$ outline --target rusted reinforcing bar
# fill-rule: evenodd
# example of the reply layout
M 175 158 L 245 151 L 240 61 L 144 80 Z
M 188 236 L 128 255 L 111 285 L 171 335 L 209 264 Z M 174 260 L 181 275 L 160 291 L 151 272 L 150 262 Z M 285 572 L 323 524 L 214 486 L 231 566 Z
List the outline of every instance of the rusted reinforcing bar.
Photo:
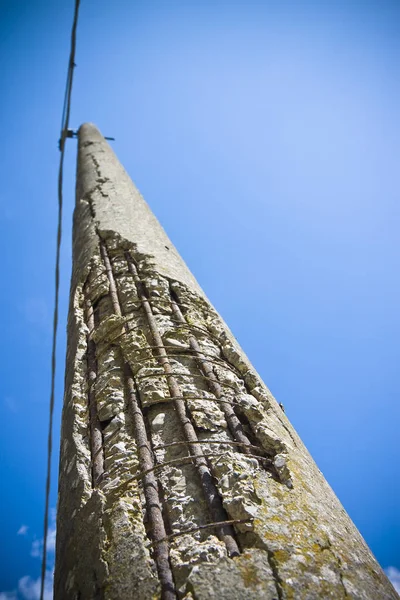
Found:
M 206 402 L 225 403 L 229 404 L 233 406 L 237 406 L 240 408 L 244 408 L 240 403 L 232 401 L 219 399 L 215 398 L 210 398 L 198 396 L 185 396 L 178 398 L 184 402 L 195 400 L 202 401 Z M 175 398 L 168 397 L 158 403 L 159 404 L 168 404 L 175 401 Z M 257 447 L 259 452 L 263 452 L 270 456 L 272 456 L 274 453 L 269 452 L 267 449 L 263 448 Z M 226 440 L 225 439 L 225 443 L 232 443 Z M 110 438 L 114 436 L 114 432 L 110 437 Z M 160 376 L 165 374 L 159 374 Z
M 242 447 L 244 445 L 249 448 L 261 452 L 266 453 L 265 449 L 261 449 L 257 446 L 250 444 L 250 445 L 235 441 L 227 440 L 210 440 L 204 439 L 197 442 L 190 442 L 192 443 L 211 444 L 226 445 Z M 154 452 L 156 450 L 162 449 L 173 446 L 186 445 L 186 446 L 190 443 L 186 441 L 180 441 L 178 442 L 174 442 L 166 444 L 154 446 L 153 448 Z M 260 456 L 261 459 L 266 457 Z
M 180 441 L 161 445 L 153 446 L 153 451 L 159 450 L 170 447 L 183 445 L 187 446 L 192 443 L 204 444 L 208 444 L 236 446 L 242 447 L 243 443 L 230 440 L 209 440 L 199 440 L 196 442 Z M 258 446 L 250 445 L 249 448 L 268 455 L 267 451 L 264 449 L 260 449 Z M 107 440 L 108 442 L 116 436 L 120 431 L 120 427 L 110 434 Z M 257 457 L 267 460 L 268 456 L 266 457 L 257 455 Z M 101 447 L 97 452 L 101 451 L 102 449 Z
M 112 433 L 107 436 L 107 444 L 109 444 L 111 440 L 115 438 L 121 431 L 121 427 L 119 427 L 112 432 Z M 92 459 L 100 453 L 103 449 L 103 447 L 102 447 L 98 449 L 94 455 L 92 455 Z
M 174 374 L 153 314 L 151 306 L 143 288 L 136 266 L 130 254 L 126 251 L 125 256 L 128 264 L 128 268 L 135 282 L 138 294 L 148 321 L 149 328 L 155 345 L 160 348 L 154 350 L 157 355 L 167 377 L 167 381 L 171 397 L 174 399 L 174 406 L 179 419 L 182 425 L 185 436 L 188 442 L 197 442 L 198 440 L 196 432 L 186 412 L 185 403 L 180 399 L 183 395 Z M 206 460 L 199 444 L 189 444 L 190 453 L 196 458 L 195 465 L 199 475 L 212 520 L 216 522 L 224 522 L 228 520 L 226 513 L 222 505 L 222 501 L 214 482 Z M 237 556 L 240 552 L 235 539 L 235 535 L 232 525 L 223 525 L 217 527 L 218 536 L 225 543 L 229 557 Z
M 196 354 L 190 353 L 189 349 L 183 349 L 178 352 L 176 346 L 168 345 L 164 345 L 165 349 L 173 348 L 176 352 L 168 353 L 168 358 L 187 358 L 191 359 L 196 358 Z M 207 358 L 207 362 L 208 362 L 231 372 L 237 376 L 237 373 L 233 371 L 233 369 L 226 365 L 223 360 L 209 354 L 203 352 L 203 356 Z M 132 329 L 129 329 L 126 333 L 118 335 L 101 350 L 103 354 L 108 348 L 110 344 L 115 344 L 115 341 L 127 333 L 131 333 Z M 135 359 L 138 364 L 156 360 L 154 355 Z M 145 347 L 141 350 L 155 349 L 159 347 L 148 345 Z M 122 324 L 119 324 L 119 328 L 123 326 Z M 235 389 L 232 385 L 230 389 Z M 227 385 L 226 383 L 221 385 Z M 182 376 L 185 374 L 181 374 Z
M 190 374 L 176 372 L 174 375 L 176 377 L 186 377 L 196 379 L 200 378 L 207 381 L 210 379 L 203 374 L 194 374 L 190 373 Z M 154 377 L 159 377 L 164 376 L 168 378 L 169 374 L 165 373 L 153 373 L 142 375 L 137 375 L 136 378 L 139 379 L 148 379 Z M 232 384 L 225 382 L 220 384 L 231 389 L 237 392 L 237 388 Z M 215 398 L 208 398 L 209 401 L 215 401 Z
M 155 542 L 155 559 L 162 589 L 162 596 L 163 600 L 171 600 L 176 598 L 175 587 L 169 560 L 169 552 L 159 493 L 158 483 L 154 472 L 155 466 L 145 426 L 143 415 L 138 403 L 136 393 L 134 381 L 130 367 L 125 362 L 125 373 L 129 399 L 133 415 L 134 427 L 139 459 L 140 469 L 143 473 L 143 482 L 147 513 L 151 527 L 151 534 L 153 542 Z
M 118 316 L 122 316 L 122 313 L 118 296 L 115 280 L 110 260 L 108 254 L 105 242 L 100 238 L 100 249 L 109 283 L 109 291 L 113 307 L 114 313 Z
M 94 391 L 94 386 L 97 376 L 96 348 L 95 343 L 88 334 L 87 339 L 87 366 L 88 388 L 88 397 L 90 444 L 92 460 L 92 486 L 96 487 L 104 471 L 104 462 L 103 439 L 101 425 L 98 417 L 96 401 Z M 94 325 L 94 315 L 92 303 L 87 295 L 85 295 L 86 318 L 89 331 Z
M 190 334 L 189 343 L 191 348 L 197 359 L 201 371 L 207 381 L 210 390 L 219 400 L 225 400 L 225 396 L 213 370 L 211 361 L 205 357 L 196 338 Z M 243 430 L 242 424 L 236 415 L 233 408 L 230 404 L 223 404 L 222 408 L 230 430 L 235 440 L 243 444 L 242 448 L 244 453 L 250 453 L 251 443 Z M 176 301 L 172 299 L 171 302 L 173 312 L 177 320 L 186 325 L 185 319 Z
M 168 358 L 187 358 L 192 359 L 197 357 L 194 353 L 190 353 L 190 349 L 183 349 L 178 352 L 176 346 L 168 345 L 164 345 L 166 350 L 170 348 L 176 351 L 168 353 Z M 207 357 L 207 362 L 208 362 L 231 372 L 237 376 L 238 374 L 230 367 L 226 365 L 223 361 L 224 360 L 206 353 L 202 353 L 204 357 Z M 147 362 L 151 360 L 155 360 L 154 356 L 148 356 L 140 359 L 136 359 L 136 362 L 139 363 Z M 152 346 L 148 345 L 142 350 L 153 349 L 159 348 L 156 346 Z M 117 339 L 118 338 L 114 338 L 112 343 Z
M 130 366 L 125 362 L 124 369 L 129 402 L 132 412 L 135 436 L 138 454 L 140 469 L 143 473 L 144 494 L 146 503 L 146 509 L 150 525 L 152 541 L 155 542 L 154 551 L 154 557 L 161 585 L 162 600 L 176 600 L 176 593 L 169 558 L 169 551 L 159 492 L 159 486 L 154 473 L 155 463 L 148 438 L 144 418 L 137 397 L 134 379 Z M 117 315 L 122 316 L 115 280 L 105 244 L 101 239 L 100 248 L 110 286 L 110 294 L 114 311 Z
M 137 474 L 124 481 L 122 485 L 144 478 L 144 476 L 151 472 L 159 471 L 166 467 L 177 464 L 179 465 L 188 463 L 192 461 L 196 461 L 200 458 L 217 458 L 219 459 L 226 456 L 228 452 L 223 452 L 221 453 L 214 453 L 200 454 L 196 456 L 190 455 L 183 457 L 172 459 L 168 461 L 154 464 L 151 468 L 144 470 Z M 258 455 L 249 454 L 245 456 L 248 458 L 253 458 L 259 461 L 264 461 L 269 460 Z
M 198 459 L 199 458 L 215 458 L 219 459 L 214 463 L 217 464 L 221 458 L 227 456 L 227 452 L 226 452 L 204 454 L 197 456 L 190 455 L 169 460 L 165 462 L 155 463 L 151 469 L 145 470 L 130 477 L 114 488 L 115 489 L 120 489 L 125 487 L 130 483 L 141 480 L 147 473 L 161 470 L 172 465 L 182 465 Z M 244 458 L 253 459 L 264 464 L 264 466 L 271 465 L 270 459 L 253 454 L 246 454 Z M 103 475 L 103 481 L 106 476 L 110 476 L 113 471 L 111 468 L 109 471 L 105 471 Z M 131 468 L 127 468 L 123 472 L 129 472 Z
M 237 376 L 241 378 L 241 374 L 237 368 L 227 363 L 225 359 L 221 357 L 210 354 L 202 351 L 203 356 L 209 358 L 211 362 L 226 369 L 230 371 Z M 167 355 L 170 357 L 183 357 L 192 358 L 196 355 L 192 353 L 188 353 L 189 348 L 177 348 L 176 346 L 165 344 L 165 349 L 171 349 L 175 352 Z M 148 345 L 150 346 L 146 346 L 152 349 L 157 347 Z
M 167 540 L 173 539 L 181 536 L 187 534 L 194 533 L 201 530 L 207 529 L 216 528 L 223 524 L 242 524 L 244 523 L 253 522 L 254 518 L 247 518 L 245 519 L 234 519 L 222 522 L 209 523 L 184 530 L 177 532 L 175 532 L 167 536 Z M 153 541 L 151 545 L 156 545 Z

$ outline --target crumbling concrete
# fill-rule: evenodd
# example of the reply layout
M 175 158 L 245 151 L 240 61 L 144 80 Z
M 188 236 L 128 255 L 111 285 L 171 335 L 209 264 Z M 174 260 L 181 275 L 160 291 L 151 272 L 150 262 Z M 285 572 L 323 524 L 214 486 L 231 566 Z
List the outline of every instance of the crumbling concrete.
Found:
M 227 327 L 211 305 L 100 133 L 92 124 L 80 128 L 76 209 L 74 220 L 74 260 L 68 328 L 68 347 L 61 447 L 55 583 L 56 600 L 181 598 L 186 599 L 266 600 L 340 598 L 396 600 L 397 595 L 274 398 L 258 376 Z M 96 475 L 89 402 L 94 401 L 102 437 L 100 476 Z M 88 377 L 88 347 L 95 352 L 92 381 Z M 211 514 L 220 514 L 223 522 L 214 526 Z M 147 469 L 143 469 L 143 443 L 147 454 Z M 156 517 L 152 512 L 148 497 L 155 499 Z M 145 491 L 151 474 L 152 497 Z M 139 439 L 137 419 L 145 425 Z M 93 307 L 93 320 L 88 319 L 87 305 Z

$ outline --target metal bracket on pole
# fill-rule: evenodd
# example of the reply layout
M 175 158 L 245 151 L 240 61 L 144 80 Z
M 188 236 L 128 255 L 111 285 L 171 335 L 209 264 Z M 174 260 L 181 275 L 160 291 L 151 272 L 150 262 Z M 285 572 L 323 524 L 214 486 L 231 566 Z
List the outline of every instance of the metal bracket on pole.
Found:
M 66 138 L 77 138 L 78 136 L 78 130 L 67 129 L 62 132 L 62 136 L 59 140 L 58 145 L 60 150 L 62 149 L 64 142 Z M 104 140 L 105 139 L 109 141 L 115 141 L 115 138 L 111 137 L 104 136 Z

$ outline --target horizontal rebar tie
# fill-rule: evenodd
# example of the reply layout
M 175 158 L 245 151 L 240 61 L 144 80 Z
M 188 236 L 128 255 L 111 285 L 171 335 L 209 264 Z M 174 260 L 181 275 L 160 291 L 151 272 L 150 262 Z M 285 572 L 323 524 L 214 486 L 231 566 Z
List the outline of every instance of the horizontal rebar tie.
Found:
M 92 281 L 87 284 L 90 289 L 91 296 L 95 295 L 95 292 L 103 285 L 108 283 L 106 271 L 96 276 Z M 156 303 L 165 304 L 171 306 L 171 300 L 160 298 L 155 296 L 151 296 L 151 292 L 149 302 L 151 304 L 158 304 Z M 135 306 L 135 310 L 139 310 L 143 307 L 140 302 L 131 302 L 131 306 Z M 185 303 L 180 302 L 180 306 L 189 309 L 193 309 L 193 305 Z M 105 281 L 102 281 L 93 287 L 93 283 L 101 278 L 105 278 Z M 210 311 L 209 307 L 204 306 L 201 310 L 203 311 Z M 141 279 L 140 282 L 146 286 L 147 281 Z M 209 312 L 208 316 L 217 317 L 217 315 Z M 157 308 L 157 306 L 154 307 Z
M 225 521 L 219 522 L 209 523 L 202 525 L 190 528 L 186 530 L 175 532 L 167 536 L 162 540 L 156 542 L 152 542 L 149 546 L 153 546 L 161 542 L 166 541 L 188 534 L 194 533 L 202 530 L 220 527 L 222 525 L 235 525 L 244 523 L 253 522 L 255 518 L 249 518 L 245 519 L 233 519 Z
M 220 344 L 220 342 L 216 336 L 205 329 L 194 325 L 184 324 L 176 320 L 174 320 L 168 317 L 170 322 L 174 325 L 174 330 L 185 329 L 190 331 L 195 330 L 212 339 L 218 344 Z M 119 335 L 123 335 L 132 331 L 143 328 L 143 325 L 139 325 L 136 327 L 131 327 L 129 324 L 132 322 L 137 320 L 138 315 L 134 315 L 128 318 L 124 316 L 124 322 L 116 324 L 115 328 L 111 328 L 111 332 L 116 331 L 121 327 L 125 325 L 129 326 L 129 330 Z M 94 332 L 96 328 L 94 328 L 89 331 L 90 337 Z M 116 339 L 121 336 L 116 336 L 115 340 Z M 117 316 L 121 316 L 121 314 L 117 314 Z M 144 319 L 146 317 L 141 317 Z
M 190 358 L 197 359 L 195 352 L 188 347 L 181 350 L 175 346 L 171 345 L 165 345 L 164 348 L 167 349 L 171 349 L 176 351 L 168 354 L 168 358 Z M 203 356 L 206 357 L 207 361 L 208 362 L 223 368 L 231 372 L 238 377 L 238 373 L 233 370 L 233 368 L 226 364 L 223 359 L 207 353 L 202 352 Z M 139 363 L 157 359 L 153 356 L 140 359 L 135 359 L 135 361 Z M 146 345 L 142 350 L 151 349 L 156 349 L 160 347 L 156 346 Z
M 194 400 L 208 402 L 214 402 L 218 404 L 228 404 L 232 406 L 236 406 L 243 409 L 243 405 L 239 403 L 234 401 L 230 401 L 216 398 L 211 398 L 191 396 L 182 396 L 177 398 L 168 397 L 161 401 L 152 404 L 153 407 L 155 404 L 164 405 L 171 404 L 177 399 L 178 399 L 184 402 L 192 401 Z M 261 449 L 259 450 L 265 451 L 265 449 Z
M 187 447 L 194 443 L 199 444 L 207 444 L 222 445 L 239 446 L 237 447 L 245 446 L 248 448 L 253 449 L 261 453 L 267 454 L 266 450 L 257 446 L 244 442 L 240 442 L 229 440 L 199 440 L 191 442 L 185 441 L 174 442 L 166 444 L 154 446 L 153 449 L 154 451 L 171 447 L 178 446 L 185 446 Z M 107 439 L 107 443 L 115 437 L 120 431 L 120 427 L 114 431 L 114 432 L 110 434 L 109 438 Z M 269 457 L 267 456 L 258 456 L 266 461 Z M 98 452 L 102 450 L 102 447 L 93 455 L 96 456 Z
M 192 443 L 205 444 L 216 444 L 237 446 L 241 447 L 242 446 L 256 450 L 260 452 L 265 452 L 265 450 L 261 449 L 257 446 L 250 444 L 245 443 L 247 442 L 240 442 L 228 440 L 200 440 L 196 442 L 190 442 L 184 441 L 174 442 L 166 444 L 154 446 L 152 450 L 157 450 L 166 448 L 170 447 L 183 445 L 187 446 Z M 266 457 L 259 457 L 264 459 Z
M 221 452 L 223 453 L 207 454 L 189 455 L 185 457 L 181 457 L 165 462 L 156 464 L 151 468 L 149 468 L 140 472 L 126 480 L 116 487 L 118 489 L 125 486 L 134 481 L 138 481 L 141 479 L 146 477 L 149 473 L 153 473 L 171 465 L 182 465 L 198 459 L 203 459 L 218 458 L 218 462 L 222 457 L 226 457 L 228 453 L 226 452 Z M 244 458 L 253 458 L 259 461 L 268 462 L 268 458 L 262 457 L 258 455 L 249 454 L 240 455 Z M 104 472 L 102 478 L 103 480 L 110 472 Z
M 209 381 L 214 381 L 204 375 L 200 374 L 194 374 L 190 373 L 190 374 L 176 372 L 168 373 L 163 373 L 147 374 L 141 375 L 136 373 L 136 378 L 141 380 L 146 379 L 153 377 L 164 377 L 168 378 L 180 376 L 181 377 L 185 377 L 204 380 Z M 236 392 L 238 391 L 235 386 L 225 382 L 219 384 L 222 386 L 228 387 Z
M 179 351 L 176 346 L 169 345 L 165 345 L 164 348 L 167 349 L 171 348 L 176 351 L 168 354 L 168 358 L 187 358 L 196 359 L 198 358 L 195 353 L 188 348 L 183 348 Z M 206 357 L 207 362 L 208 362 L 231 372 L 238 377 L 238 374 L 220 358 L 209 354 L 203 353 L 203 356 Z M 143 363 L 153 361 L 157 361 L 157 358 L 153 356 L 149 356 L 141 358 L 135 358 L 135 363 Z M 146 345 L 138 351 L 141 352 L 150 349 L 155 349 L 160 348 L 157 346 Z M 122 335 L 125 335 L 130 332 L 126 332 Z M 122 336 L 119 336 L 113 340 L 117 339 Z M 108 349 L 106 347 L 103 352 Z

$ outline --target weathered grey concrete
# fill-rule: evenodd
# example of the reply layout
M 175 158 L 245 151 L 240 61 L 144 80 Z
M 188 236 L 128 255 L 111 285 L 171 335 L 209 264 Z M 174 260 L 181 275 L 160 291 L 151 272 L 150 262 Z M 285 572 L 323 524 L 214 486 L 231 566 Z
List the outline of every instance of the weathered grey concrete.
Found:
M 259 378 L 221 318 L 217 314 L 108 145 L 94 125 L 86 124 L 80 128 L 76 206 L 74 220 L 74 259 L 68 329 L 68 346 L 61 446 L 55 587 L 55 600 L 84 600 L 94 598 L 112 600 L 165 598 L 247 600 L 346 598 L 373 600 L 399 598 L 273 396 Z M 156 326 L 203 453 L 209 455 L 208 465 L 228 520 L 247 520 L 234 525 L 234 536 L 242 552 L 230 559 L 216 528 L 201 529 L 168 539 L 169 565 L 176 590 L 161 593 L 159 567 L 151 542 L 152 534 L 139 466 L 138 452 L 125 376 L 127 365 L 134 378 L 137 399 L 152 448 L 154 464 L 174 461 L 168 466 L 155 468 L 167 535 L 210 524 L 210 514 L 194 460 L 190 460 L 181 421 L 170 399 L 171 385 L 155 350 L 149 322 L 141 304 L 138 284 L 145 287 Z M 228 427 L 223 404 L 202 372 L 200 361 L 192 356 L 190 336 L 194 336 L 223 391 L 223 402 L 231 403 L 253 448 L 246 453 L 232 443 L 235 433 Z M 88 402 L 90 386 L 103 432 L 103 478 L 93 481 Z M 89 338 L 95 344 L 97 373 L 94 382 L 88 381 L 86 353 Z M 171 303 L 179 303 L 188 326 L 177 326 Z M 95 328 L 89 332 L 86 305 L 94 306 Z M 128 268 L 132 259 L 143 283 L 135 283 Z M 111 278 L 101 257 L 100 244 L 112 264 Z M 265 453 L 266 461 L 253 457 Z

